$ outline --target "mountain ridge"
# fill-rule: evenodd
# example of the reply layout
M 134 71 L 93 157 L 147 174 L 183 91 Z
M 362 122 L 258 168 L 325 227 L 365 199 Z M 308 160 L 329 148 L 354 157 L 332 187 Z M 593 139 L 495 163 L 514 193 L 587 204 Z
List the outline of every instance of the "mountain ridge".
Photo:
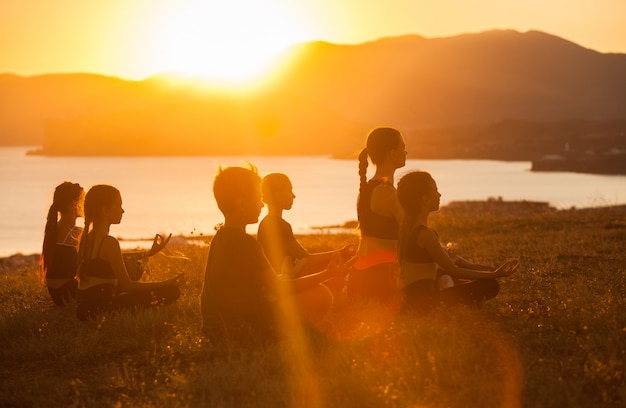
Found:
M 360 44 L 343 45 L 319 41 L 296 44 L 287 52 L 300 58 L 268 87 L 251 94 L 228 94 L 221 91 L 202 90 L 181 78 L 178 83 L 169 82 L 160 74 L 138 81 L 87 73 L 53 74 L 25 77 L 9 74 L 0 74 L 0 145 L 40 145 L 44 154 L 148 155 L 153 154 L 235 154 L 239 151 L 263 154 L 328 154 L 343 156 L 359 150 L 369 128 L 382 125 L 398 127 L 416 147 L 430 137 L 437 137 L 441 157 L 448 157 L 454 150 L 446 140 L 462 134 L 475 136 L 467 139 L 470 154 L 480 155 L 490 138 L 476 135 L 477 126 L 504 145 L 508 136 L 493 131 L 498 123 L 517 123 L 521 129 L 530 129 L 527 123 L 569 123 L 564 130 L 581 121 L 597 124 L 597 129 L 581 126 L 589 132 L 606 132 L 612 138 L 626 120 L 626 54 L 603 54 L 550 34 L 537 31 L 492 30 L 450 37 L 428 38 L 417 35 L 387 37 Z M 529 144 L 519 156 L 537 155 L 537 138 L 528 133 Z M 567 132 L 551 127 L 562 136 L 567 138 Z

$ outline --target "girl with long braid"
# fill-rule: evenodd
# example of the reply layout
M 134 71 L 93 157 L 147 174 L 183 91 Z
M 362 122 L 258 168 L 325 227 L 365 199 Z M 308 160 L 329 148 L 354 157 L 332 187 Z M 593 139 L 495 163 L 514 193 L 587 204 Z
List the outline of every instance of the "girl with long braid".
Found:
M 75 277 L 78 264 L 77 256 L 79 243 L 83 228 L 76 226 L 76 219 L 83 216 L 84 189 L 79 184 L 66 181 L 56 187 L 54 192 L 53 201 L 49 209 L 45 228 L 40 265 L 42 269 L 42 278 L 46 283 L 50 296 L 55 304 L 62 306 L 75 299 L 77 284 Z
M 436 183 L 429 173 L 424 171 L 414 171 L 403 176 L 398 183 L 397 198 L 404 211 L 405 216 L 401 226 L 398 257 L 400 268 L 397 283 L 403 294 L 403 304 L 405 309 L 420 312 L 426 312 L 441 303 L 451 306 L 461 304 L 478 306 L 485 300 L 495 297 L 499 291 L 499 285 L 495 278 L 510 276 L 518 267 L 518 261 L 509 261 L 498 267 L 472 263 L 460 257 L 452 259 L 440 243 L 437 233 L 428 227 L 428 217 L 430 213 L 439 209 L 441 195 L 438 191 Z M 467 283 L 441 285 L 444 279 L 449 282 L 461 279 Z
M 95 317 L 101 313 L 115 310 L 144 308 L 173 303 L 180 295 L 179 286 L 185 283 L 184 273 L 163 281 L 151 282 L 140 282 L 132 280 L 128 274 L 118 240 L 109 234 L 111 224 L 120 224 L 123 212 L 121 194 L 115 187 L 108 185 L 95 185 L 85 195 L 85 226 L 80 244 L 79 256 L 80 266 L 78 271 L 77 316 L 82 320 Z M 157 234 L 147 256 L 155 254 L 166 246 L 170 237 L 164 238 Z
M 405 143 L 401 134 L 396 128 L 380 127 L 371 131 L 368 136 L 366 146 L 359 155 L 359 168 L 360 184 L 357 210 L 360 232 L 359 247 L 357 253 L 358 257 L 348 278 L 347 287 L 347 295 L 381 301 L 385 303 L 393 302 L 396 298 L 397 292 L 394 282 L 397 271 L 397 264 L 396 260 L 399 226 L 402 220 L 402 209 L 398 202 L 394 181 L 395 171 L 406 164 L 406 156 Z M 368 160 L 376 167 L 374 176 L 367 181 Z

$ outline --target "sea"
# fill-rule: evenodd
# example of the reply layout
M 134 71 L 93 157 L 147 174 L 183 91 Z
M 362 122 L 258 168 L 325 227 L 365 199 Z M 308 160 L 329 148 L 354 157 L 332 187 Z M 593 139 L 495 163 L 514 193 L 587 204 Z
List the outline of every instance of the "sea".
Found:
M 79 182 L 86 190 L 94 184 L 112 184 L 121 191 L 125 211 L 121 224 L 111 226 L 111 234 L 120 238 L 125 247 L 146 247 L 155 233 L 192 237 L 213 235 L 215 226 L 223 220 L 212 195 L 212 181 L 219 166 L 254 164 L 261 175 L 280 171 L 290 176 L 296 197 L 293 208 L 283 214 L 297 233 L 324 233 L 357 219 L 355 209 L 359 181 L 357 160 L 336 159 L 324 156 L 279 156 L 151 157 L 50 157 L 26 154 L 37 147 L 0 147 L 0 257 L 22 254 L 35 254 L 40 252 L 47 212 L 52 200 L 54 188 L 63 181 Z M 453 201 L 500 199 L 507 201 L 524 200 L 546 202 L 558 209 L 597 207 L 626 204 L 626 176 L 584 174 L 564 172 L 531 172 L 531 162 L 480 160 L 410 160 L 403 169 L 398 169 L 396 182 L 405 172 L 423 168 L 433 175 L 440 189 L 442 206 Z M 255 234 L 257 225 L 249 225 L 248 232 Z

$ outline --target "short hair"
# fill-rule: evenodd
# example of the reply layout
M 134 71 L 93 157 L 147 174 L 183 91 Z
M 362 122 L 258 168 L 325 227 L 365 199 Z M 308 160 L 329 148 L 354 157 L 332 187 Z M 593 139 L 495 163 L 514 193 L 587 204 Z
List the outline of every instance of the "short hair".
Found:
M 255 188 L 260 188 L 261 183 L 261 179 L 255 166 L 250 163 L 248 168 L 239 166 L 235 166 L 219 167 L 213 183 L 213 193 L 220 211 L 225 214 L 234 210 L 238 199 L 249 197 L 253 192 Z
M 262 182 L 262 194 L 263 200 L 266 204 L 270 201 L 272 196 L 278 192 L 280 188 L 287 186 L 291 186 L 291 182 L 289 178 L 286 174 L 280 173 L 270 173 L 263 177 Z

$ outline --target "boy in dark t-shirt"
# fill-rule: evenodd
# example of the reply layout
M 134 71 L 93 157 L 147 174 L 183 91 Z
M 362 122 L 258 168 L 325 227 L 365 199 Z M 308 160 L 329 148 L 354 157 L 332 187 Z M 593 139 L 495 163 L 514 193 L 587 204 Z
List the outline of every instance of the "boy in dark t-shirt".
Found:
M 265 257 L 257 241 L 245 231 L 246 225 L 256 223 L 263 205 L 261 198 L 261 180 L 254 167 L 248 168 L 233 166 L 219 169 L 214 181 L 213 190 L 217 204 L 224 217 L 224 223 L 211 241 L 201 298 L 201 309 L 204 334 L 216 337 L 235 334 L 240 330 L 251 330 L 262 337 L 281 338 L 302 318 L 314 322 L 323 318 L 332 306 L 332 293 L 320 283 L 336 276 L 344 276 L 348 266 L 339 256 L 333 257 L 326 269 L 318 273 L 297 279 L 280 279 Z

